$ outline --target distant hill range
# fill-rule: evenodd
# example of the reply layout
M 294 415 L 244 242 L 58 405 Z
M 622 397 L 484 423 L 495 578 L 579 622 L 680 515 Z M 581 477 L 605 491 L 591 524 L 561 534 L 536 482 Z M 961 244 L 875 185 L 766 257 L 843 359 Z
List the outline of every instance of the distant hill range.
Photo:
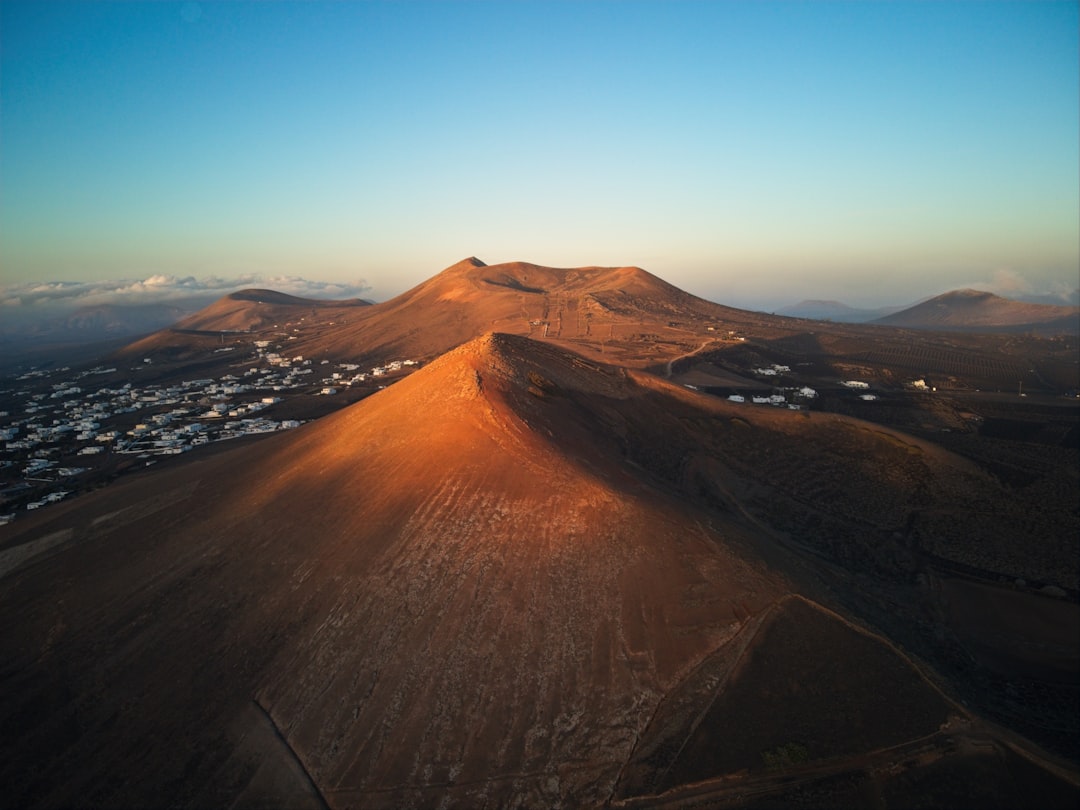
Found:
M 791 317 L 831 321 L 841 323 L 863 323 L 875 320 L 899 311 L 903 307 L 888 307 L 872 309 L 858 308 L 851 307 L 838 301 L 826 300 L 805 300 L 799 303 L 777 310 L 776 314 Z
M 125 337 L 130 338 L 164 328 L 212 303 L 213 298 L 205 297 L 164 304 L 101 304 L 45 315 L 31 309 L 13 307 L 4 313 L 4 319 L 0 323 L 0 339 L 12 343 L 32 342 L 36 344 L 102 341 Z
M 228 294 L 198 312 L 175 323 L 173 329 L 183 331 L 254 331 L 296 318 L 303 318 L 304 309 L 314 313 L 318 311 L 324 316 L 347 317 L 349 311 L 357 307 L 369 306 L 370 302 L 361 299 L 335 300 L 308 299 L 266 289 L 246 289 Z
M 856 308 L 834 300 L 808 300 L 776 310 L 776 315 L 849 324 L 870 323 L 907 328 L 1006 332 L 1033 332 L 1045 335 L 1077 333 L 1080 329 L 1080 306 L 1051 304 L 1047 299 L 1031 300 L 1008 299 L 988 292 L 965 289 L 949 292 L 906 307 Z
M 373 366 L 407 358 L 424 363 L 491 330 L 541 340 L 596 360 L 657 372 L 685 383 L 745 393 L 764 384 L 746 371 L 764 362 L 815 363 L 828 356 L 830 363 L 874 364 L 886 378 L 899 372 L 943 382 L 953 377 L 977 388 L 1013 387 L 1020 378 L 1030 390 L 1070 391 L 1077 387 L 1075 364 L 1065 357 L 1041 358 L 1038 373 L 1029 379 L 1031 360 L 999 354 L 972 328 L 968 349 L 926 352 L 913 345 L 907 332 L 836 319 L 826 328 L 805 322 L 807 316 L 836 310 L 836 305 L 823 303 L 799 318 L 726 307 L 690 294 L 637 267 L 549 268 L 521 261 L 490 265 L 472 256 L 458 262 L 392 299 L 373 304 L 358 299 L 335 301 L 299 298 L 267 290 L 249 289 L 227 295 L 179 322 L 122 348 L 113 360 L 150 359 L 161 374 L 229 344 L 251 350 L 255 340 L 288 347 L 288 355 Z M 966 352 L 995 352 L 995 364 L 972 365 Z M 1022 304 L 1026 311 L 1042 313 L 1050 308 Z M 1038 333 L 1052 333 L 1052 321 Z
M 16 369 L 42 365 L 67 365 L 91 360 L 114 348 L 120 348 L 139 336 L 165 328 L 209 305 L 213 298 L 196 298 L 165 304 L 101 304 L 45 314 L 32 308 L 7 307 L 0 319 L 0 373 L 7 373 Z
M 686 292 L 637 267 L 550 268 L 520 261 L 489 266 L 473 256 L 453 265 L 411 289 L 387 301 L 368 306 L 365 301 L 306 301 L 252 289 L 229 295 L 196 314 L 129 347 L 127 354 L 175 353 L 192 344 L 193 334 L 278 328 L 283 334 L 316 320 L 321 324 L 316 333 L 298 336 L 293 347 L 300 353 L 345 359 L 365 356 L 431 358 L 489 331 L 541 338 L 599 357 L 615 342 L 634 343 L 636 354 L 624 353 L 620 361 L 639 367 L 662 362 L 684 351 L 681 344 L 692 331 L 687 325 L 708 322 L 718 324 L 756 323 L 774 317 L 718 305 Z
M 123 303 L 90 305 L 71 310 L 42 310 L 31 307 L 8 307 L 0 321 L 0 343 L 23 350 L 57 345 L 70 346 L 137 337 L 172 327 L 189 330 L 248 331 L 259 329 L 300 309 L 348 308 L 367 305 L 371 302 L 358 299 L 335 301 L 302 298 L 270 290 L 247 289 L 218 298 L 218 294 L 195 296 L 164 303 L 129 304 Z
M 1001 297 L 989 292 L 965 289 L 942 294 L 896 313 L 874 320 L 878 324 L 919 329 L 944 329 L 948 330 L 1033 332 L 1041 334 L 1080 334 L 1080 306 L 1060 306 L 1023 302 Z

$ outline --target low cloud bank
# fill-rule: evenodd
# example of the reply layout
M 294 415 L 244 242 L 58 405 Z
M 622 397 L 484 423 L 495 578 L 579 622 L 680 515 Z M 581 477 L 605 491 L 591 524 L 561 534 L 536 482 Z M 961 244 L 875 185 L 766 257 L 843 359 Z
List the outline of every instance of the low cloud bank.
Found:
M 146 334 L 168 326 L 208 305 L 228 293 L 247 288 L 270 289 L 304 298 L 325 299 L 346 299 L 360 297 L 371 288 L 364 283 L 335 283 L 314 281 L 295 276 L 265 276 L 249 274 L 230 278 L 156 275 L 140 280 L 104 280 L 88 282 L 33 282 L 0 286 L 0 338 L 9 352 L 33 343 L 42 345 L 84 343 Z
M 1080 299 L 1075 281 L 1051 280 L 1041 280 L 1038 284 L 1022 273 L 1007 267 L 1002 267 L 977 280 L 957 283 L 949 289 L 972 289 L 993 293 L 999 296 L 1016 300 L 1055 305 L 1077 305 Z
M 213 299 L 237 290 L 254 287 L 270 289 L 301 297 L 324 299 L 343 299 L 359 297 L 372 288 L 363 282 L 350 283 L 314 281 L 295 276 L 262 276 L 255 273 L 229 278 L 208 277 L 199 279 L 192 276 L 154 275 L 142 280 L 107 280 L 83 282 L 33 282 L 0 286 L 0 306 L 10 313 L 12 309 L 44 311 L 72 310 L 84 307 L 169 304 L 196 299 Z

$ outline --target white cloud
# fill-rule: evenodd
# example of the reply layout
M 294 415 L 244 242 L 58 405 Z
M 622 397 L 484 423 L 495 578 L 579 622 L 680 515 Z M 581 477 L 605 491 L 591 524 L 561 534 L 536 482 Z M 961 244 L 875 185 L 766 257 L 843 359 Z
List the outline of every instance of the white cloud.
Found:
M 360 297 L 371 288 L 363 282 L 341 283 L 315 281 L 296 276 L 281 276 L 263 277 L 257 274 L 249 274 L 225 279 L 212 276 L 199 279 L 192 276 L 181 277 L 157 274 L 141 280 L 108 280 L 88 282 L 33 282 L 0 286 L 0 306 L 36 309 L 74 309 L 85 306 L 166 304 L 195 299 L 212 299 L 240 289 L 255 287 L 272 289 L 301 297 L 332 299 Z
M 988 286 L 990 291 L 1005 297 L 1014 297 L 1031 293 L 1033 288 L 1029 280 L 1016 271 L 1010 268 L 998 268 L 993 271 Z
M 1041 279 L 1009 267 L 998 267 L 989 272 L 982 278 L 976 281 L 960 282 L 950 286 L 949 289 L 974 289 L 993 293 L 1006 298 L 1069 305 L 1075 305 L 1077 286 L 1075 282 L 1070 283 L 1059 279 Z

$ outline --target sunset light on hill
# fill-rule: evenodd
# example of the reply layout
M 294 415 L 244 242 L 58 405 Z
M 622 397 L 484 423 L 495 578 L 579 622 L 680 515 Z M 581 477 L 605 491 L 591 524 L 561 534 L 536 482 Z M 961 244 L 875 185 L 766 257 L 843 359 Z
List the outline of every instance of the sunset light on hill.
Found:
M 329 810 L 910 808 L 1078 810 L 1080 796 L 1080 5 L 1076 1 L 648 0 L 57 0 L 0 0 L 0 805 L 21 809 Z

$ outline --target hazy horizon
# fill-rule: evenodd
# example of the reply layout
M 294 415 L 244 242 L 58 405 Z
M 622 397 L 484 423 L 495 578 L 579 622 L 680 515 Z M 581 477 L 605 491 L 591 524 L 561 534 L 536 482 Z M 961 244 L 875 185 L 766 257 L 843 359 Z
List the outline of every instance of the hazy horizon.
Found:
M 6 295 L 44 283 L 105 287 L 158 280 L 318 279 L 315 283 L 384 301 L 470 254 L 492 264 L 519 259 L 553 267 L 637 265 L 705 299 L 751 309 L 776 309 L 808 299 L 832 299 L 856 307 L 897 306 L 965 286 L 1015 297 L 1071 294 L 1080 277 L 1080 52 L 1076 3 L 218 3 L 5 3 L 0 8 L 0 287 Z
M 379 303 L 405 290 L 399 290 L 386 297 L 374 297 L 370 286 L 365 283 L 326 282 L 293 276 L 265 276 L 257 274 L 245 274 L 229 278 L 213 277 L 196 278 L 161 275 L 142 279 L 105 279 L 94 281 L 34 282 L 0 285 L 0 310 L 8 320 L 8 332 L 51 318 L 98 307 L 174 306 L 193 311 L 237 290 L 254 288 L 274 290 L 303 298 L 342 300 L 360 298 Z M 861 312 L 904 309 L 935 296 L 924 295 L 917 298 L 875 306 L 862 307 L 840 298 L 769 299 L 739 298 L 721 300 L 700 296 L 717 303 L 755 311 L 780 313 L 787 308 L 797 309 L 803 303 L 837 303 Z M 1078 295 L 1076 290 L 1055 302 L 1051 297 L 1011 292 L 1016 300 L 1076 306 Z M 992 285 L 985 285 L 984 291 L 993 292 Z M 1010 290 L 997 292 L 1010 298 Z

